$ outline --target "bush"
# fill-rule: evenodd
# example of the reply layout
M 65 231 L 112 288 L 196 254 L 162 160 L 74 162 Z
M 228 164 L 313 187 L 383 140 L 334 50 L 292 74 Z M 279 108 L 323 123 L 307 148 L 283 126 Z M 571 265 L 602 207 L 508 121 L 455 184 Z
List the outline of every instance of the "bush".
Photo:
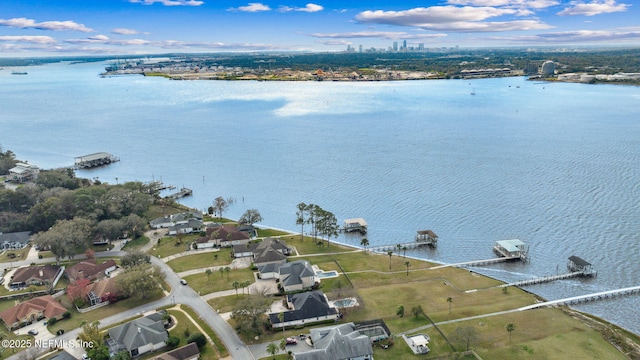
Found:
M 170 349 L 174 348 L 178 346 L 180 342 L 180 339 L 177 337 L 173 336 L 169 336 L 169 337 L 166 342 L 166 344 Z
M 205 346 L 207 341 L 206 340 L 205 336 L 201 333 L 194 333 L 187 339 L 187 343 L 190 343 L 195 342 L 198 347 L 201 348 Z
M 53 325 L 57 322 L 57 318 L 53 317 L 55 318 L 51 318 L 47 320 L 47 324 L 49 325 Z
M 71 316 L 71 312 L 69 311 L 65 311 L 62 315 L 63 318 L 66 319 L 70 318 Z

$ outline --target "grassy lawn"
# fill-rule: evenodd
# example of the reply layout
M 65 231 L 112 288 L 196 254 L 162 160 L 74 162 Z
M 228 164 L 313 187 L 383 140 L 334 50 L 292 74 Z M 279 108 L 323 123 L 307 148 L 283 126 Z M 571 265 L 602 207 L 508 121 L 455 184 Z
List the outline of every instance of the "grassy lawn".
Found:
M 204 273 L 186 276 L 185 279 L 193 289 L 201 295 L 208 294 L 214 292 L 234 289 L 232 284 L 236 281 L 241 282 L 245 282 L 247 281 L 254 282 L 254 278 L 253 271 L 249 269 L 231 269 L 229 273 L 221 273 L 218 271 L 213 272 L 209 277 Z M 242 290 L 238 288 L 238 293 L 241 294 Z
M 172 310 L 168 311 L 175 320 L 177 325 L 169 331 L 169 336 L 174 336 L 180 339 L 180 342 L 177 347 L 187 345 L 187 337 L 185 331 L 192 334 L 201 332 L 192 321 L 180 311 Z M 220 358 L 217 353 L 210 343 L 208 343 L 202 348 L 200 348 L 200 360 L 212 360 Z M 199 324 L 201 327 L 205 324 Z M 158 354 L 154 354 L 155 357 Z
M 285 236 L 290 235 L 290 233 L 272 229 L 263 229 L 257 228 L 258 237 L 272 237 Z
M 295 247 L 300 255 L 319 254 L 324 254 L 340 252 L 351 252 L 357 249 L 331 242 L 330 242 L 328 247 L 326 241 L 319 240 L 316 243 L 313 238 L 305 236 L 303 241 L 300 235 L 288 235 L 279 237 L 286 242 L 288 246 L 292 246 Z M 317 243 L 320 242 L 320 245 Z
M 138 238 L 133 240 L 129 240 L 125 245 L 122 249 L 126 251 L 136 250 L 147 244 L 150 240 L 147 236 L 142 236 Z
M 199 237 L 198 233 L 184 236 L 180 239 L 176 236 L 164 237 L 159 240 L 159 244 L 155 244 L 153 248 L 149 252 L 150 254 L 159 258 L 164 258 L 171 255 L 186 251 L 191 243 Z
M 225 358 L 229 355 L 227 350 L 223 343 L 212 329 L 204 323 L 200 323 L 200 325 L 205 331 L 210 338 L 211 338 L 215 345 L 217 352 L 221 358 Z M 191 308 L 182 304 L 181 308 L 186 312 L 194 319 L 199 319 L 198 314 Z
M 220 251 L 212 252 L 198 253 L 198 250 L 193 250 L 193 255 L 189 255 L 172 260 L 166 263 L 176 272 L 180 272 L 188 270 L 204 268 L 216 266 L 229 265 L 233 259 L 231 256 L 231 248 L 221 248 Z
M 3 251 L 0 255 L 0 263 L 9 263 L 19 261 L 26 259 L 27 255 L 31 248 L 30 246 L 24 247 L 26 248 L 15 250 L 9 250 Z M 16 256 L 15 257 L 11 257 L 8 255 L 12 254 Z

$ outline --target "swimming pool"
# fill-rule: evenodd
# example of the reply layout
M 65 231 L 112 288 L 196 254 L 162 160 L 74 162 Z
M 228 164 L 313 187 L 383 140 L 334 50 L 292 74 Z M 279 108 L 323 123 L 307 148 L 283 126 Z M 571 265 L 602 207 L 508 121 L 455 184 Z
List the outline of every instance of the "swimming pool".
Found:
M 337 271 L 334 270 L 326 272 L 321 270 L 319 270 L 315 272 L 315 274 L 316 276 L 321 279 L 328 278 L 337 277 L 338 275 Z
M 345 299 L 341 299 L 333 301 L 333 306 L 336 307 L 341 308 L 357 306 L 358 304 L 357 300 L 354 298 L 343 298 Z

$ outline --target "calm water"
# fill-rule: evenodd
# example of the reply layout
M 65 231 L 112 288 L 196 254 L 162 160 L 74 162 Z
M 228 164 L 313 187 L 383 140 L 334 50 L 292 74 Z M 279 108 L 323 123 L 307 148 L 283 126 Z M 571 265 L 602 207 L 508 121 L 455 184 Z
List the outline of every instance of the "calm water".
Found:
M 446 263 L 493 258 L 492 247 L 496 240 L 518 238 L 530 245 L 531 263 L 486 266 L 478 271 L 508 281 L 564 272 L 568 256 L 577 255 L 592 263 L 599 277 L 588 280 L 566 280 L 529 288 L 547 299 L 552 299 L 638 285 L 640 244 L 640 87 L 537 83 L 518 78 L 454 81 L 377 82 L 373 83 L 172 81 L 138 76 L 98 78 L 104 64 L 58 64 L 26 69 L 29 76 L 11 76 L 11 69 L 0 70 L 0 144 L 43 169 L 71 165 L 74 157 L 104 150 L 121 158 L 120 162 L 105 168 L 77 173 L 81 176 L 111 182 L 157 180 L 194 189 L 194 196 L 183 200 L 183 204 L 205 210 L 216 196 L 234 197 L 237 201 L 225 215 L 237 219 L 246 209 L 259 209 L 266 225 L 295 230 L 295 205 L 302 201 L 319 205 L 335 214 L 339 220 L 359 216 L 368 220 L 370 244 L 393 244 L 412 241 L 416 230 L 432 229 L 441 237 L 437 250 L 414 252 L 410 255 Z M 636 296 L 579 306 L 584 310 L 640 333 L 640 297 Z M 359 245 L 360 238 L 339 238 L 342 242 Z

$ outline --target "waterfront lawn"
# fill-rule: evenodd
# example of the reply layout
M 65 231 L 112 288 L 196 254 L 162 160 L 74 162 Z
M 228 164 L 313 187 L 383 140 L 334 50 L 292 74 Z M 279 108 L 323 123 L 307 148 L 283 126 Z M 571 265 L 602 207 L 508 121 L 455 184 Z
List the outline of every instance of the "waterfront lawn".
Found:
M 183 256 L 172 260 L 166 263 L 176 272 L 179 272 L 196 269 L 207 268 L 218 266 L 229 265 L 233 259 L 231 256 L 231 248 L 221 248 L 220 251 L 198 253 L 198 250 L 192 250 L 194 255 Z
M 289 247 L 295 247 L 300 255 L 319 254 L 323 254 L 347 252 L 354 252 L 358 250 L 356 249 L 332 242 L 327 247 L 327 242 L 323 240 L 314 241 L 312 237 L 305 236 L 302 242 L 300 235 L 290 235 L 288 236 L 281 236 L 280 239 L 284 240 Z
M 615 359 L 627 359 L 624 355 L 612 347 L 600 334 L 585 324 L 573 318 L 559 309 L 547 308 L 507 314 L 440 326 L 440 328 L 459 350 L 465 350 L 461 340 L 455 337 L 456 328 L 473 327 L 477 338 L 470 345 L 482 358 L 511 359 L 517 358 L 536 359 L 594 359 L 598 358 Z M 515 329 L 511 335 L 511 341 L 505 328 L 508 323 L 514 323 Z
M 148 253 L 159 258 L 164 258 L 168 256 L 183 252 L 188 250 L 191 243 L 197 239 L 200 236 L 196 234 L 189 235 L 183 236 L 180 238 L 176 236 L 170 236 L 164 237 L 158 240 L 158 244 L 155 244 Z
M 279 237 L 286 236 L 290 235 L 290 233 L 273 229 L 265 228 L 267 229 L 257 228 L 258 237 Z
M 215 292 L 227 290 L 234 290 L 233 283 L 237 281 L 240 282 L 249 282 L 253 283 L 255 281 L 253 271 L 249 269 L 231 269 L 228 274 L 227 272 L 222 273 L 217 270 L 212 273 L 208 279 L 207 273 L 202 273 L 186 276 L 184 279 L 188 281 L 189 284 L 198 294 L 203 295 Z M 242 289 L 238 287 L 238 294 L 242 294 Z

